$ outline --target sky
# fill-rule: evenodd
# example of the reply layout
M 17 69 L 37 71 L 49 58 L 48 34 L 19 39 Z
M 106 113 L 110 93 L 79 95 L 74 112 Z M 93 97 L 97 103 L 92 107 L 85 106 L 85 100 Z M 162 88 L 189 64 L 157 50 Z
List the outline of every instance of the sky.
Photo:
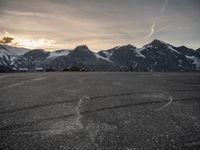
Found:
M 154 39 L 158 39 L 176 46 L 184 45 L 194 49 L 200 48 L 200 0 L 0 0 L 0 43 L 29 48 L 41 48 L 49 50 L 68 49 L 72 49 L 79 45 L 86 45 L 93 51 L 105 50 L 117 46 L 131 44 L 135 46 L 140 47 L 150 42 Z

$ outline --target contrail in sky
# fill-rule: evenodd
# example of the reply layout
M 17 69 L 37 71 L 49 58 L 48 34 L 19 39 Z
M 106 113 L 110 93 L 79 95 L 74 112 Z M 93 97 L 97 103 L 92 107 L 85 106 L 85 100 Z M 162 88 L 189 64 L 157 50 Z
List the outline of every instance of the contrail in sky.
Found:
M 150 37 L 154 34 L 154 30 L 156 25 L 156 20 L 154 20 L 152 26 L 151 27 L 151 31 L 148 36 L 149 37 Z
M 149 39 L 154 33 L 157 22 L 157 19 L 154 19 L 153 24 L 152 24 L 150 33 L 148 35 Z M 161 13 L 164 13 L 165 11 L 169 0 L 165 0 L 161 9 Z
M 164 12 L 167 6 L 169 0 L 165 0 L 163 6 L 161 10 L 161 12 Z

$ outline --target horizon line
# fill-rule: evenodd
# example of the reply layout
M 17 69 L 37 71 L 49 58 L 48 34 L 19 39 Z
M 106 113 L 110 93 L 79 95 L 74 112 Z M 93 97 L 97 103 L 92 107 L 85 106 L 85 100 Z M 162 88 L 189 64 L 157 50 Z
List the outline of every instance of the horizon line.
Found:
M 179 46 L 171 44 L 168 42 L 164 42 L 166 41 L 160 40 L 155 38 L 155 39 L 150 42 L 147 42 L 149 43 L 143 45 L 143 46 L 138 47 L 133 44 L 129 43 L 128 44 L 118 45 L 108 48 L 104 49 L 101 49 L 97 50 L 99 49 L 93 50 L 95 49 L 90 49 L 90 46 L 89 46 L 85 44 L 80 44 L 76 46 L 73 47 L 75 48 L 63 48 L 55 49 L 51 48 L 49 49 L 44 47 L 32 48 L 28 48 L 24 46 L 17 45 L 6 43 L 1 43 L 0 41 L 0 45 L 10 46 L 11 47 L 22 48 L 30 50 L 35 50 L 40 49 L 45 51 L 49 51 L 53 52 L 51 51 L 67 50 L 73 50 L 78 47 L 83 46 L 87 46 L 89 50 L 94 51 L 92 52 L 97 52 L 113 49 L 119 47 L 121 47 L 131 45 L 137 48 L 138 49 L 142 48 L 147 45 L 153 42 L 154 41 L 158 41 L 162 42 L 166 44 L 168 44 L 175 47 L 185 47 L 191 49 L 196 50 L 200 49 L 200 47 L 194 48 L 192 46 L 192 48 L 183 44 L 181 45 L 177 45 Z

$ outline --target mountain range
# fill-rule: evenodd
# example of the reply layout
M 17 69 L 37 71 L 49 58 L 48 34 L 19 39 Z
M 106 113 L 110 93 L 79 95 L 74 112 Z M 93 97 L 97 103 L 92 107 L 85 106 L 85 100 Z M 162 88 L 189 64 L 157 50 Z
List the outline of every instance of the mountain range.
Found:
M 38 68 L 55 68 L 55 70 L 60 70 L 64 68 L 74 66 L 87 68 L 88 70 L 97 71 L 144 71 L 159 72 L 182 71 L 196 71 L 200 70 L 200 49 L 195 50 L 184 46 L 176 47 L 172 45 L 156 39 L 150 43 L 140 48 L 130 45 L 118 46 L 111 49 L 105 50 L 100 51 L 96 53 L 90 50 L 86 45 L 82 45 L 77 47 L 73 50 L 64 49 L 51 52 L 40 49 L 36 49 L 32 50 L 23 48 L 19 48 L 6 45 L 0 45 L 0 72 L 18 71 L 22 68 L 25 68 L 29 71 L 34 71 Z

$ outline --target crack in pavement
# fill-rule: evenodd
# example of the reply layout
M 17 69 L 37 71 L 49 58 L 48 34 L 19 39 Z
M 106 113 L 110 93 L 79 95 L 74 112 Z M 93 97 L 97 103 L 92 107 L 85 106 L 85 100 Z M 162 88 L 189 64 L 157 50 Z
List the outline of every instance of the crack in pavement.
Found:
M 32 126 L 32 125 L 41 123 L 47 121 L 57 120 L 64 119 L 68 119 L 73 117 L 77 117 L 77 113 L 78 112 L 66 115 L 53 117 L 42 119 L 37 120 L 23 123 L 17 124 L 13 124 L 5 126 L 1 128 L 0 127 L 0 132 L 5 132 L 7 130 L 11 130 L 15 128 L 20 128 L 28 126 Z M 80 111 L 80 106 L 79 109 L 79 118 L 81 115 L 85 115 L 93 113 L 105 111 L 118 109 L 122 108 L 126 108 L 136 106 L 142 106 L 154 104 L 159 104 L 164 103 L 169 101 L 167 100 L 163 100 L 165 101 L 153 101 L 147 102 L 135 103 L 122 105 L 112 106 L 101 108 L 93 110 L 88 110 L 81 112 Z M 179 102 L 188 101 L 192 101 L 197 102 L 195 101 L 200 100 L 200 97 L 196 98 L 192 98 L 178 99 L 174 99 L 173 102 Z
M 75 123 L 81 130 L 83 127 L 83 126 L 81 122 L 81 110 L 80 112 L 81 106 L 82 104 L 84 99 L 91 99 L 87 96 L 83 96 L 83 98 L 80 98 L 78 104 L 76 108 L 75 107 L 76 117 Z
M 77 106 L 75 109 L 76 115 L 77 116 L 75 122 L 75 123 L 81 130 L 83 127 L 83 126 L 80 119 L 81 119 L 80 110 L 80 109 L 82 102 L 82 98 L 80 98 Z

